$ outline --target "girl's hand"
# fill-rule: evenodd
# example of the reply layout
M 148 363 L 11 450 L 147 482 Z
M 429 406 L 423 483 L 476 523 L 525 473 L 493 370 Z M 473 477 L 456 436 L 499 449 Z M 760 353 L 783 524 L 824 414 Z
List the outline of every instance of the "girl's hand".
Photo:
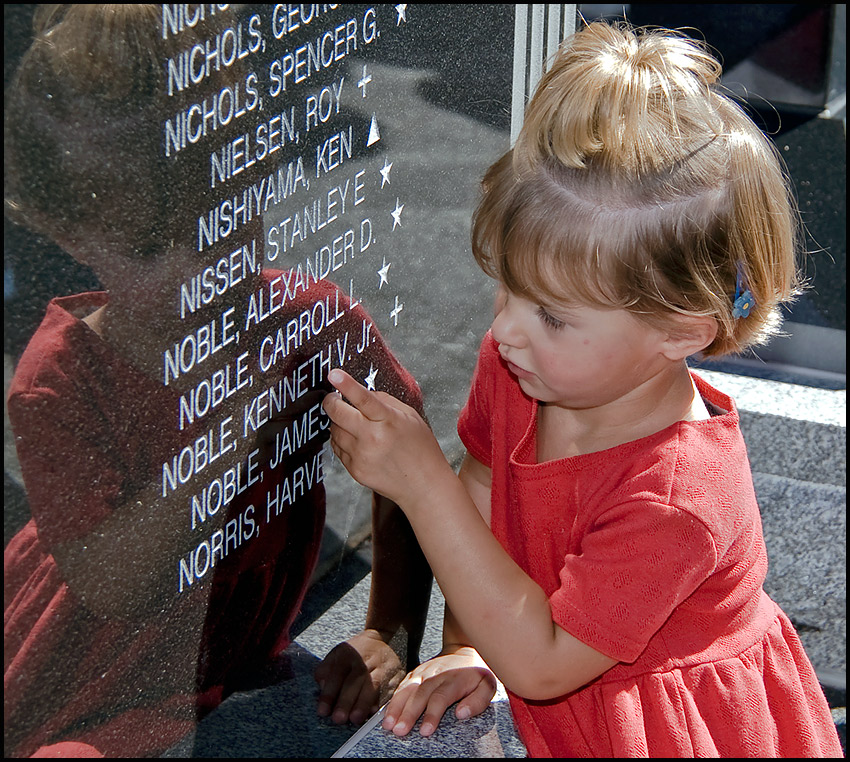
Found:
M 418 718 L 423 716 L 419 731 L 422 736 L 429 736 L 435 731 L 446 710 L 455 702 L 459 702 L 455 710 L 456 717 L 462 720 L 482 713 L 489 705 L 496 691 L 496 678 L 473 648 L 469 646 L 451 646 L 436 657 L 424 663 L 411 672 L 402 682 L 387 707 L 382 727 L 399 736 L 406 735 L 413 727 Z
M 436 478 L 453 474 L 430 428 L 414 409 L 383 392 L 370 392 L 345 372 L 335 368 L 327 377 L 344 398 L 335 394 L 327 395 L 323 403 L 325 411 L 331 420 L 331 444 L 336 455 L 355 480 L 407 509 L 411 497 L 418 498 L 426 494 Z

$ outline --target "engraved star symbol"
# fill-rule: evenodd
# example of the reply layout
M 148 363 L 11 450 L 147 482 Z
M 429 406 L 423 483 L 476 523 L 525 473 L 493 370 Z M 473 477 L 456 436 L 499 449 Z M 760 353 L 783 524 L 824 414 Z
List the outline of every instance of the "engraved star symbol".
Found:
M 397 197 L 396 207 L 391 214 L 394 220 L 393 225 L 393 231 L 396 227 L 401 225 L 401 214 L 404 206 Z
M 390 268 L 391 264 L 386 263 L 385 256 L 383 259 L 382 268 L 377 271 L 380 277 L 379 291 L 385 283 L 388 284 L 388 269 Z
M 398 4 L 394 7 L 398 15 L 397 20 L 397 27 L 402 21 L 406 23 L 406 12 L 407 4 Z
M 376 376 L 378 371 L 371 363 L 370 365 L 370 370 L 369 374 L 365 378 L 365 383 L 368 390 L 374 391 L 376 390 L 375 383 Z
M 385 158 L 385 162 L 383 168 L 379 171 L 382 177 L 381 188 L 386 184 L 390 183 L 389 173 L 394 163 L 390 162 Z

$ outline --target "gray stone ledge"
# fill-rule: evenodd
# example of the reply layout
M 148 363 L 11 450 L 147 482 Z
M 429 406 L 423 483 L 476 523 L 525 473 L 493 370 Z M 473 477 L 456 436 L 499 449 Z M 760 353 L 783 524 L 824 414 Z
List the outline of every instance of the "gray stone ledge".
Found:
M 731 396 L 735 401 L 739 411 L 773 416 L 827 425 L 846 429 L 846 389 L 827 389 L 699 368 L 694 368 L 695 372 L 713 386 Z

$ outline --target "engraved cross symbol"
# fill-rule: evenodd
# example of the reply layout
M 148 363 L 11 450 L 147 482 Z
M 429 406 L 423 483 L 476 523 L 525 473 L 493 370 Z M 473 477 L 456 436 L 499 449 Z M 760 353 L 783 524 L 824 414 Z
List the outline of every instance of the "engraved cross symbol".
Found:
M 358 82 L 358 86 L 362 92 L 362 97 L 365 98 L 366 96 L 366 85 L 372 82 L 372 78 L 371 74 L 367 74 L 367 67 L 368 66 L 364 65 L 361 79 Z
M 398 297 L 396 294 L 395 299 L 395 305 L 394 309 L 390 312 L 390 316 L 393 318 L 394 326 L 397 326 L 398 318 L 399 313 L 404 309 L 404 303 L 399 304 Z

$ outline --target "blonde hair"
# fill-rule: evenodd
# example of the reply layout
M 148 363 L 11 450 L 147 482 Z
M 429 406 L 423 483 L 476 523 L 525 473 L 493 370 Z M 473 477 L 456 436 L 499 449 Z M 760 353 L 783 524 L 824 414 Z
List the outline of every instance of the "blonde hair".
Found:
M 767 340 L 780 327 L 779 305 L 792 299 L 799 286 L 796 264 L 798 225 L 792 196 L 775 147 L 736 103 L 717 89 L 721 65 L 695 41 L 668 30 L 640 30 L 599 22 L 590 24 L 564 44 L 536 89 L 515 147 L 490 168 L 482 183 L 483 196 L 473 220 L 473 252 L 480 266 L 513 292 L 557 304 L 567 301 L 629 310 L 652 324 L 670 323 L 671 313 L 713 316 L 719 328 L 715 340 L 703 351 L 706 356 L 734 353 Z M 747 316 L 737 319 L 732 310 L 737 291 L 751 292 L 755 302 Z

